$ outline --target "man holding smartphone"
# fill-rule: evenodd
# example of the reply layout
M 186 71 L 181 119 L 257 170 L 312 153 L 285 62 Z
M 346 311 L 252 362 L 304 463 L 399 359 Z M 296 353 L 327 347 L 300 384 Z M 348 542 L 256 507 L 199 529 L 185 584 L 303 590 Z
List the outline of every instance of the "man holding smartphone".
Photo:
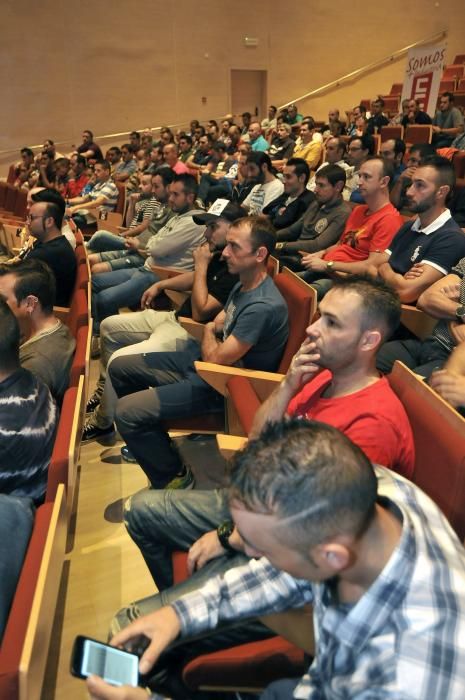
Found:
M 112 646 L 132 648 L 143 636 L 151 641 L 138 664 L 140 673 L 149 674 L 159 656 L 176 638 L 188 639 L 223 623 L 314 604 L 315 654 L 306 674 L 300 679 L 282 679 L 271 684 L 260 696 L 261 700 L 279 700 L 348 697 L 422 700 L 427 697 L 461 700 L 465 695 L 465 606 L 465 550 L 438 507 L 413 484 L 383 467 L 373 467 L 360 449 L 336 429 L 322 423 L 293 419 L 271 424 L 235 458 L 230 475 L 229 502 L 232 515 L 251 562 L 210 580 L 204 587 L 131 624 L 113 639 Z M 93 700 L 142 700 L 144 691 L 128 688 L 113 689 L 94 676 L 86 681 Z

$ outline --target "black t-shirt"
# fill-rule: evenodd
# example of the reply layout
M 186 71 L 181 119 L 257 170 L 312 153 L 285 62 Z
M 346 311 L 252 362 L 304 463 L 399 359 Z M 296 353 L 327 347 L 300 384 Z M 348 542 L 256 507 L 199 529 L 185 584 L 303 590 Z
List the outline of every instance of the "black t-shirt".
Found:
M 375 134 L 375 127 L 379 131 L 381 127 L 388 125 L 389 121 L 383 114 L 378 115 L 374 115 L 368 119 L 367 126 L 367 133 L 371 135 Z
M 426 112 L 420 111 L 415 116 L 414 124 L 425 125 L 432 124 L 432 119 Z M 408 117 L 406 114 L 402 119 L 401 124 L 406 128 L 409 124 Z
M 97 160 L 102 160 L 103 156 L 102 152 L 99 146 L 94 142 L 89 142 L 91 143 L 82 144 L 76 149 L 79 154 L 89 151 L 89 150 L 93 152 L 91 158 Z
M 226 263 L 221 257 L 221 252 L 217 251 L 213 256 L 207 268 L 207 287 L 209 294 L 219 301 L 224 306 L 234 285 L 238 282 L 238 276 L 229 273 Z M 192 313 L 191 296 L 181 306 L 176 315 L 192 318 Z
M 76 277 L 76 270 L 77 266 L 74 251 L 65 236 L 61 235 L 46 243 L 42 243 L 38 240 L 25 257 L 28 259 L 38 259 L 44 261 L 51 269 L 55 275 L 56 283 L 56 305 L 66 307 L 70 305 L 70 299 L 74 288 Z

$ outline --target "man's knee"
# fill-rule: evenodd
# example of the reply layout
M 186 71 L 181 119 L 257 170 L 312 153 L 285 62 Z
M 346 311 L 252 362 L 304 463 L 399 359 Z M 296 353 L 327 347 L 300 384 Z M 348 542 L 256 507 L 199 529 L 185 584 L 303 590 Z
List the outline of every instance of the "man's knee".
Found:
M 159 533 L 163 532 L 166 512 L 165 493 L 160 491 L 145 489 L 131 496 L 126 500 L 124 508 L 124 522 L 127 530 L 133 540 L 137 542 L 141 537 L 146 539 L 149 534 L 151 541 L 155 543 L 159 538 Z

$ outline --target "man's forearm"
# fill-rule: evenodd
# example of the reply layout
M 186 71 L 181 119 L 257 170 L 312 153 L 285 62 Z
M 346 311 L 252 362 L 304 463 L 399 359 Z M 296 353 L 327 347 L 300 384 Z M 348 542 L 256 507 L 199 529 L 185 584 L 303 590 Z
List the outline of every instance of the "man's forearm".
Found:
M 417 307 L 434 318 L 448 320 L 457 320 L 456 313 L 459 302 L 450 299 L 440 291 L 431 292 L 427 290 L 419 298 L 417 302 Z
M 206 324 L 205 329 L 202 340 L 201 348 L 202 360 L 206 362 L 215 362 L 215 355 L 218 348 L 221 344 L 216 335 L 215 330 L 215 326 L 213 322 Z
M 444 369 L 452 373 L 461 375 L 465 377 L 465 341 L 458 345 L 451 354 L 448 359 L 444 366 Z
M 192 289 L 191 301 L 193 316 L 194 320 L 202 320 L 203 315 L 203 311 L 207 303 L 209 294 L 207 284 L 207 274 L 208 264 L 201 264 L 197 263 L 195 267 L 193 284 Z
M 280 421 L 286 413 L 288 405 L 290 401 L 296 393 L 288 384 L 284 379 L 279 385 L 262 404 L 255 415 L 251 431 L 249 437 L 252 438 L 257 437 L 267 423 Z

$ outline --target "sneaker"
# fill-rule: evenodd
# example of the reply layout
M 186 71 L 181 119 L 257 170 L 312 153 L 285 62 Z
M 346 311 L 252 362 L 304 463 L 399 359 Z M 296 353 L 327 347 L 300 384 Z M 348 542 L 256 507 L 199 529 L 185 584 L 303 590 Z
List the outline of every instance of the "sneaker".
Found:
M 99 438 L 112 436 L 116 433 L 115 426 L 113 423 L 109 427 L 105 428 L 100 428 L 96 426 L 89 421 L 87 421 L 84 426 L 82 437 L 82 442 L 88 442 L 95 439 L 99 439 Z
M 86 413 L 93 413 L 98 406 L 100 405 L 101 399 L 101 395 L 96 392 L 94 392 L 94 393 L 87 402 L 86 407 Z
M 120 449 L 121 456 L 124 461 L 128 463 L 137 463 L 137 460 L 132 453 L 127 445 L 125 445 Z
M 176 490 L 183 489 L 185 490 L 194 488 L 195 483 L 195 479 L 191 469 L 186 465 L 182 473 L 174 477 L 169 483 L 165 485 L 164 490 Z

